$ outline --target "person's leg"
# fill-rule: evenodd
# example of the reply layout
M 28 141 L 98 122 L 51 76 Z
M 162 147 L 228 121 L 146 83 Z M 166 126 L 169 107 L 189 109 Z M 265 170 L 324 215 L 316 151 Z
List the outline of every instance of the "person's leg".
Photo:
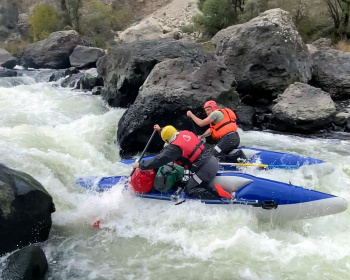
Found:
M 200 198 L 213 198 L 217 197 L 216 191 L 212 188 L 208 187 L 209 182 L 214 179 L 218 170 L 218 162 L 216 158 L 210 155 L 210 158 L 207 162 L 200 166 L 199 170 L 197 170 L 195 174 L 189 179 L 185 187 L 185 193 L 189 196 Z
M 222 193 L 220 195 L 219 192 L 224 192 L 227 197 L 231 195 L 225 191 L 219 186 L 214 188 L 209 186 L 209 184 L 215 177 L 218 170 L 218 163 L 217 159 L 212 155 L 208 162 L 202 165 L 199 170 L 195 173 L 193 177 L 190 178 L 185 187 L 185 193 L 190 196 L 197 198 L 205 199 L 212 198 L 223 197 Z
M 224 136 L 220 139 L 216 146 L 214 146 L 214 150 L 213 155 L 219 159 L 220 160 L 224 159 L 225 157 L 225 155 L 229 154 L 232 150 L 238 147 L 240 143 L 240 138 L 238 133 L 236 132 Z

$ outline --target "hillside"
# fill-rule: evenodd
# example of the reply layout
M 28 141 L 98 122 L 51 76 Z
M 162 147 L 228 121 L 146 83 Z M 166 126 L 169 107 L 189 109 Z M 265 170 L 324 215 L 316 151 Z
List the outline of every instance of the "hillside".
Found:
M 95 0 L 101 3 L 112 6 L 115 11 L 120 11 L 124 6 L 130 9 L 133 18 L 130 24 L 133 24 L 151 17 L 155 18 L 164 29 L 172 30 L 177 29 L 189 22 L 194 15 L 198 13 L 197 0 Z M 66 0 L 7 0 L 5 1 L 0 1 L 0 42 L 18 45 L 24 40 L 27 44 L 30 40 L 28 17 L 33 13 L 34 8 L 39 5 L 47 5 L 52 7 L 62 15 L 62 11 L 67 12 L 66 4 Z M 253 2 L 256 3 L 265 2 L 267 9 L 279 7 L 291 13 L 293 17 L 297 17 L 301 24 L 298 30 L 302 30 L 301 34 L 305 40 L 309 42 L 317 39 L 321 30 L 333 23 L 329 19 L 326 5 L 324 0 L 300 0 L 296 1 L 278 0 L 266 0 Z M 73 1 L 81 1 L 82 6 L 79 10 L 79 14 L 84 18 L 87 11 L 87 4 L 91 1 L 75 0 Z M 260 8 L 255 7 L 254 13 L 258 16 Z M 246 3 L 254 3 L 247 0 Z M 106 27 L 105 30 L 113 29 Z M 114 30 L 112 31 L 120 31 L 120 29 Z M 246 8 L 253 7 L 248 5 Z M 69 29 L 69 26 L 64 27 Z

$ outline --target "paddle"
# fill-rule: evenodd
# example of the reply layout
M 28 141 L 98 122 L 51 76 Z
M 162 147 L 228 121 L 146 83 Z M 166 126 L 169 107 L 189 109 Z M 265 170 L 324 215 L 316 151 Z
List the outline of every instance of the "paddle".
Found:
M 261 167 L 267 169 L 277 168 L 284 169 L 297 169 L 300 167 L 297 165 L 273 165 L 263 164 L 245 163 L 232 163 L 220 162 L 219 164 L 222 166 L 241 166 Z
M 254 207 L 261 207 L 262 209 L 269 210 L 276 209 L 278 206 L 277 202 L 273 200 L 267 200 L 263 201 L 260 203 L 257 201 L 236 201 L 234 200 L 230 202 L 233 204 L 239 204 L 246 205 L 250 205 Z
M 156 130 L 153 130 L 153 132 L 148 141 L 141 155 L 140 156 L 135 162 L 139 162 L 143 157 L 145 153 L 148 148 L 148 146 L 149 146 L 152 139 L 156 132 Z M 132 176 L 136 169 L 133 169 L 130 175 L 128 176 L 130 177 Z

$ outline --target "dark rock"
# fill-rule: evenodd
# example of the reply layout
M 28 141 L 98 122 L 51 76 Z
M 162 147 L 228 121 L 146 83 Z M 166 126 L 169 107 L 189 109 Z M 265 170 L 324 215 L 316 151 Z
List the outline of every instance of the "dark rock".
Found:
M 15 0 L 8 0 L 4 1 L 0 1 L 0 26 L 3 26 L 11 30 L 12 30 L 16 27 L 18 19 L 18 10 L 17 5 Z
M 276 130 L 282 131 L 313 132 L 330 126 L 336 112 L 335 105 L 328 93 L 325 92 L 318 88 L 315 88 L 309 85 L 301 83 L 295 83 L 286 89 L 284 93 L 277 98 L 276 103 L 272 108 L 273 118 Z
M 102 94 L 103 98 L 113 107 L 127 107 L 134 102 L 137 96 L 139 89 L 145 81 L 151 71 L 156 64 L 167 59 L 178 58 L 186 58 L 191 60 L 199 65 L 213 58 L 213 55 L 204 51 L 201 45 L 196 43 L 182 40 L 162 39 L 151 41 L 142 41 L 130 43 L 119 44 L 111 48 L 106 55 L 100 58 L 97 63 L 97 67 L 98 73 L 104 78 L 104 88 Z
M 234 73 L 238 84 L 237 91 L 243 96 L 248 94 L 255 98 L 246 101 L 251 101 L 250 105 L 254 106 L 253 102 L 262 98 L 273 100 L 291 84 L 297 81 L 302 82 L 308 82 L 311 77 L 311 72 L 312 62 L 307 48 L 294 25 L 291 15 L 287 12 L 280 9 L 273 9 L 265 12 L 246 23 L 231 26 L 218 32 L 211 40 L 216 48 L 216 54 L 222 57 L 229 70 Z
M 350 118 L 348 118 L 346 124 L 345 130 L 346 132 L 350 132 Z M 349 139 L 350 141 L 350 137 L 349 135 Z
M 234 111 L 237 117 L 237 123 L 240 128 L 249 130 L 254 128 L 254 118 L 256 111 L 253 107 L 248 106 L 244 104 L 242 104 L 238 106 Z
M 141 88 L 138 96 L 134 103 L 124 114 L 118 124 L 118 139 L 121 149 L 121 155 L 124 156 L 138 151 L 142 151 L 153 129 L 153 125 L 157 123 L 161 126 L 169 124 L 173 125 L 177 128 L 191 130 L 198 134 L 204 132 L 194 125 L 191 119 L 186 116 L 187 109 L 204 118 L 205 114 L 202 105 L 207 101 L 213 99 L 219 103 L 231 108 L 235 108 L 239 103 L 239 97 L 235 90 L 236 84 L 233 74 L 228 72 L 225 65 L 218 61 L 214 60 L 201 64 L 187 58 L 178 58 L 176 59 L 165 60 L 156 65 Z M 158 136 L 154 141 L 152 141 L 148 151 L 158 151 L 163 144 Z
M 313 53 L 312 54 L 314 65 L 312 79 L 310 82 L 311 85 L 318 87 L 325 91 L 329 93 L 334 100 L 344 100 L 350 98 L 350 53 L 337 50 L 333 49 L 326 49 L 324 50 L 319 50 Z
M 104 87 L 100 86 L 95 86 L 92 90 L 92 95 L 101 95 L 102 89 Z
M 8 262 L 1 276 L 1 280 L 24 280 L 22 279 L 31 280 L 37 280 L 44 279 L 46 273 L 48 269 L 48 265 L 46 257 L 43 251 L 40 247 L 31 245 L 20 250 L 14 253 L 8 258 Z
M 65 70 L 64 75 L 67 76 L 72 76 L 74 74 L 78 74 L 80 72 L 79 69 L 78 69 L 75 67 L 70 67 L 70 68 Z
M 0 66 L 3 67 L 11 69 L 15 67 L 17 63 L 17 59 L 4 49 L 1 49 L 0 47 Z
M 50 75 L 49 80 L 49 82 L 52 82 L 57 81 L 65 76 L 65 72 L 63 70 L 60 70 L 56 71 Z
M 83 76 L 80 80 L 80 89 L 92 90 L 94 87 L 99 86 L 103 86 L 103 80 L 101 76 L 97 74 L 96 68 L 93 68 L 85 71 Z
M 18 76 L 18 74 L 16 70 L 0 69 L 0 77 L 14 77 Z
M 20 56 L 20 62 L 24 67 L 39 68 L 64 69 L 71 67 L 70 63 L 69 58 L 74 49 L 77 45 L 81 44 L 80 38 L 77 32 L 73 30 L 67 31 L 59 31 L 51 33 L 49 37 L 45 39 L 32 44 L 27 45 Z
M 312 45 L 316 47 L 319 50 L 324 50 L 332 48 L 332 43 L 330 39 L 328 38 L 321 38 L 317 40 L 312 43 Z
M 29 175 L 9 168 L 0 164 L 0 255 L 10 252 L 16 249 L 21 248 L 30 244 L 47 240 L 51 227 L 52 222 L 51 217 L 51 213 L 56 211 L 51 197 L 40 183 Z
M 17 29 L 20 34 L 25 38 L 29 38 L 30 36 L 30 31 L 29 18 L 28 14 L 22 13 L 23 14 L 19 14 L 18 17 Z
M 80 82 L 83 78 L 84 77 L 84 73 L 80 72 L 79 73 L 70 75 L 71 76 L 65 76 L 62 80 L 60 84 L 63 87 L 67 87 L 75 89 L 80 89 Z
M 74 50 L 72 54 L 71 54 L 69 58 L 71 66 L 79 68 L 87 68 L 96 67 L 96 63 L 98 59 L 104 55 L 105 55 L 105 53 L 103 49 L 79 45 L 74 48 Z

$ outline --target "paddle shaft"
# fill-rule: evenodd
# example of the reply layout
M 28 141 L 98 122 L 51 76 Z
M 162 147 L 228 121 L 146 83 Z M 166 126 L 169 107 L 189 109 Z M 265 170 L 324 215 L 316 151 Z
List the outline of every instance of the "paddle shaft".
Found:
M 261 167 L 268 168 L 268 165 L 264 164 L 260 164 L 246 163 L 231 163 L 221 162 L 218 164 L 225 166 L 250 166 Z
M 138 162 L 142 159 L 150 144 L 150 143 L 156 132 L 156 130 L 153 130 L 152 134 L 149 139 L 143 151 L 140 156 L 136 161 L 137 162 Z M 133 169 L 130 175 L 131 176 L 132 176 L 136 169 Z
M 220 162 L 219 164 L 223 166 L 243 166 L 241 167 L 248 166 L 257 167 L 268 168 L 272 168 L 289 169 L 297 169 L 300 167 L 297 165 L 273 165 L 263 164 L 245 163 L 230 163 Z
M 270 200 L 263 201 L 260 203 L 257 201 L 238 201 L 234 200 L 230 203 L 234 204 L 249 205 L 250 205 L 254 207 L 260 207 L 266 210 L 270 210 L 275 209 L 279 206 L 278 205 L 276 201 Z

